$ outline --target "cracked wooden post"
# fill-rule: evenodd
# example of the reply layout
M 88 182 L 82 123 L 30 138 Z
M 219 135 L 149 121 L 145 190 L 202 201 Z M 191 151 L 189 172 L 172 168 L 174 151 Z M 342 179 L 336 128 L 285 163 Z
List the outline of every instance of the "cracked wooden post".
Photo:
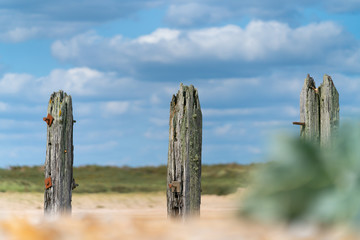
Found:
M 320 138 L 320 128 L 319 123 L 320 123 L 319 119 L 320 115 L 319 102 L 319 96 L 315 84 L 314 79 L 308 74 L 305 80 L 300 96 L 300 121 L 306 124 L 302 126 L 301 125 L 300 136 L 305 139 L 319 144 Z
M 44 211 L 46 215 L 50 215 L 67 214 L 71 213 L 72 190 L 76 185 L 73 176 L 73 127 L 72 100 L 70 95 L 68 95 L 62 91 L 52 93 L 49 102 L 47 112 L 47 117 L 43 118 L 47 125 L 47 142 L 46 149 L 45 172 L 45 183 L 44 206 Z
M 323 78 L 323 83 L 317 89 L 313 79 L 307 74 L 300 96 L 300 123 L 302 124 L 300 134 L 302 138 L 316 143 L 323 147 L 331 147 L 332 143 L 332 139 L 336 136 L 339 124 L 339 95 L 330 76 L 325 74 Z
M 319 86 L 320 104 L 320 142 L 322 147 L 331 147 L 333 139 L 337 135 L 339 123 L 339 94 L 335 87 L 331 77 L 325 74 L 323 78 L 323 83 Z
M 172 217 L 186 219 L 186 217 L 200 214 L 201 194 L 201 159 L 202 137 L 202 114 L 197 90 L 192 86 L 185 86 L 181 84 L 180 89 L 176 95 L 173 95 L 170 107 L 169 134 L 169 144 L 167 170 L 167 207 L 168 217 Z

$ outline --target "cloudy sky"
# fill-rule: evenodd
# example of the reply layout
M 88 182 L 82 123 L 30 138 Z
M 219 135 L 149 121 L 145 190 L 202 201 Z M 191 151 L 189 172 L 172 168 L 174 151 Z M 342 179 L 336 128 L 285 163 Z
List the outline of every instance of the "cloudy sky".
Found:
M 232 162 L 243 163 L 262 161 L 268 142 L 274 133 L 287 131 L 296 134 L 300 131 L 297 126 L 292 126 L 290 122 L 299 120 L 299 94 L 307 73 L 313 76 L 318 85 L 322 82 L 322 76 L 326 73 L 332 77 L 340 94 L 340 119 L 358 119 L 360 115 L 360 0 L 321 0 L 317 1 L 255 0 L 250 1 L 228 0 L 104 0 L 54 1 L 0 0 L 0 167 L 15 165 L 42 165 L 45 159 L 46 125 L 41 119 L 46 115 L 48 101 L 51 93 L 62 89 L 72 96 L 74 117 L 77 121 L 74 127 L 75 165 L 91 164 L 127 166 L 155 165 L 166 164 L 167 158 L 169 105 L 172 95 L 177 92 L 180 83 L 192 84 L 198 89 L 203 115 L 203 163 L 207 164 Z

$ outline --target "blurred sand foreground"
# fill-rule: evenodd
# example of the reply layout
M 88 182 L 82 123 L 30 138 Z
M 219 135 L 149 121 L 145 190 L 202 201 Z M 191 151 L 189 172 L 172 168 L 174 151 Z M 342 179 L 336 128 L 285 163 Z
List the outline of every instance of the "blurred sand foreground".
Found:
M 62 239 L 66 240 L 77 239 L 169 239 L 204 239 L 208 240 L 215 239 L 229 239 L 264 240 L 268 239 L 281 240 L 312 239 L 321 240 L 344 239 L 348 240 L 360 239 L 354 232 L 340 227 L 335 229 L 321 230 L 311 226 L 279 226 L 261 225 L 236 218 L 235 214 L 239 197 L 242 191 L 238 193 L 226 196 L 216 196 L 206 195 L 202 197 L 201 212 L 201 218 L 191 220 L 187 223 L 168 220 L 166 214 L 166 203 L 165 194 L 161 193 L 153 194 L 73 194 L 73 212 L 71 217 L 59 219 L 44 219 L 43 214 L 43 194 L 33 193 L 0 193 L 0 239 L 30 239 L 43 240 Z

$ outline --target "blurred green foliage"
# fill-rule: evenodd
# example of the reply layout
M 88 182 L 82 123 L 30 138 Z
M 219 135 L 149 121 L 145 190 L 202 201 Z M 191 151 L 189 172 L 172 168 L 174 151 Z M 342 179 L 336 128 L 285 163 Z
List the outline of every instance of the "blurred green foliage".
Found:
M 254 172 L 252 183 L 242 201 L 240 208 L 240 214 L 257 220 L 270 221 L 285 221 L 289 222 L 296 221 L 324 224 L 345 223 L 360 223 L 360 132 L 358 128 L 350 127 L 341 128 L 341 134 L 334 141 L 334 145 L 330 148 L 320 150 L 319 146 L 299 139 L 285 138 L 279 141 L 270 155 L 268 164 Z
M 91 165 L 74 168 L 74 177 L 79 186 L 74 191 L 74 193 L 98 193 L 115 192 L 119 193 L 142 192 L 155 192 L 166 191 L 166 166 L 130 168 L 131 167 L 116 167 Z M 204 165 L 202 168 L 202 194 L 207 194 L 226 195 L 234 192 L 240 187 L 244 187 L 248 186 L 249 172 L 257 166 L 255 165 L 222 164 L 224 165 Z M 8 169 L 0 169 L 0 192 L 44 192 L 44 172 L 43 167 L 37 167 L 15 166 Z

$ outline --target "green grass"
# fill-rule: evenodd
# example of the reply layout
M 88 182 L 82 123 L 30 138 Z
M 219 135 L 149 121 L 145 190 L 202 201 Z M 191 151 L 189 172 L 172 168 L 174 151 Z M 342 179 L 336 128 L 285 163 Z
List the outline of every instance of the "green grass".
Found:
M 115 192 L 119 193 L 142 192 L 157 192 L 166 190 L 166 166 L 130 168 L 131 167 L 116 167 L 91 165 L 74 168 L 74 177 L 80 186 L 73 191 L 77 193 L 98 193 Z M 204 165 L 202 168 L 202 194 L 208 194 L 225 195 L 235 192 L 237 188 L 247 186 L 249 182 L 249 176 L 250 172 L 256 165 L 248 165 L 228 164 L 226 165 Z M 0 192 L 44 192 L 44 171 L 42 167 L 15 166 L 8 169 L 0 169 Z

